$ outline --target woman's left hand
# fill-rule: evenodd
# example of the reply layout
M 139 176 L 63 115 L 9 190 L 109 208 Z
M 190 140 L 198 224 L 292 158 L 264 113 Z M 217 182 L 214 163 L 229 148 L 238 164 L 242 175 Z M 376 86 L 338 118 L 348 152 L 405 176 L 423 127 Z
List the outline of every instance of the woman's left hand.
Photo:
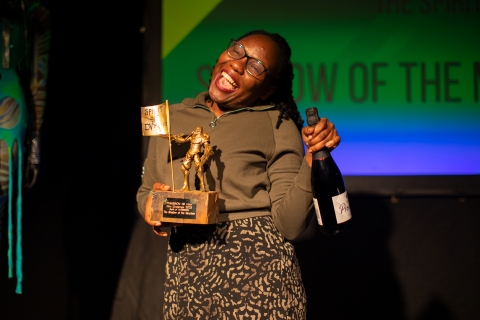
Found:
M 319 122 L 313 127 L 309 126 L 302 128 L 302 137 L 304 142 L 307 147 L 305 157 L 310 166 L 312 165 L 312 154 L 316 152 L 325 147 L 326 147 L 331 151 L 337 147 L 340 143 L 341 139 L 336 130 L 335 125 L 326 118 L 321 118 Z

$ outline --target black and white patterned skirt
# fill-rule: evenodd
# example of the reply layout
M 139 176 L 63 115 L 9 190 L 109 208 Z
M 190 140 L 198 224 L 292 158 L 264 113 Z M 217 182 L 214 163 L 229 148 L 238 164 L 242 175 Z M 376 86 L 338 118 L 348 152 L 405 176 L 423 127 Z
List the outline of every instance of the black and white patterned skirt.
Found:
M 244 320 L 281 319 L 306 319 L 306 296 L 297 259 L 295 255 L 293 245 L 284 239 L 274 225 L 271 217 L 257 217 L 220 223 L 215 225 L 188 225 L 172 228 L 167 258 L 164 303 L 164 319 L 223 319 L 227 320 L 240 319 Z

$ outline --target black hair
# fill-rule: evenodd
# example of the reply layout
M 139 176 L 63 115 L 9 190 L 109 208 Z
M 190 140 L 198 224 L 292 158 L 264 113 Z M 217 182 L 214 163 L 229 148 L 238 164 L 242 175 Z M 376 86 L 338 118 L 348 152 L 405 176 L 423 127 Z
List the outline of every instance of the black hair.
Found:
M 276 43 L 280 52 L 279 58 L 280 62 L 279 68 L 276 73 L 272 74 L 277 89 L 265 102 L 274 105 L 275 107 L 280 113 L 276 126 L 278 128 L 283 120 L 292 120 L 300 131 L 304 122 L 300 115 L 298 108 L 294 100 L 292 90 L 294 74 L 293 73 L 293 66 L 290 59 L 291 57 L 291 49 L 287 41 L 280 35 L 276 33 L 272 33 L 261 29 L 248 32 L 236 40 L 240 40 L 251 35 L 263 35 L 268 37 Z

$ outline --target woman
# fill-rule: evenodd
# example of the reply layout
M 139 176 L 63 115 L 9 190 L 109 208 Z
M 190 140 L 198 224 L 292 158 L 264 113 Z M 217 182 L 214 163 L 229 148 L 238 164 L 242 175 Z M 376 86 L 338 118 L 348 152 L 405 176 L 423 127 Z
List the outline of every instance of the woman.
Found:
M 164 318 L 170 319 L 306 319 L 306 298 L 299 267 L 292 244 L 288 242 L 301 234 L 307 226 L 312 206 L 310 178 L 312 153 L 326 146 L 332 150 L 341 141 L 332 123 L 324 118 L 314 128 L 302 127 L 303 123 L 292 95 L 293 68 L 290 59 L 291 52 L 288 43 L 280 35 L 256 29 L 231 42 L 216 62 L 208 91 L 170 107 L 171 127 L 177 132 L 189 132 L 199 125 L 207 129 L 214 152 L 207 162 L 206 181 L 207 189 L 219 191 L 219 223 L 214 225 L 187 225 L 172 227 L 167 258 L 164 304 Z M 167 229 L 158 221 L 151 221 L 151 191 L 166 191 L 171 189 L 165 182 L 171 175 L 168 140 L 151 136 L 141 185 L 137 193 L 138 207 L 145 220 L 158 236 L 167 236 Z M 174 174 L 179 180 L 174 182 L 181 184 L 182 175 L 180 171 L 182 152 L 177 148 L 172 150 Z M 308 148 L 305 154 L 302 139 Z

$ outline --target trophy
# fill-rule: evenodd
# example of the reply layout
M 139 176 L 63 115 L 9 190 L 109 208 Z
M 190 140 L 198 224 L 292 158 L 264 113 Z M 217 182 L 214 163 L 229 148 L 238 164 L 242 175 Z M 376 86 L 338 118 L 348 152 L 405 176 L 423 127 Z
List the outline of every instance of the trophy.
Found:
M 172 140 L 178 144 L 190 143 L 190 146 L 181 163 L 181 170 L 183 174 L 183 184 L 181 188 L 177 190 L 175 189 L 173 173 L 173 162 L 171 158 L 170 159 L 172 178 L 172 191 L 154 191 L 152 194 L 152 220 L 168 223 L 181 224 L 213 224 L 218 222 L 218 214 L 219 212 L 217 202 L 219 196 L 217 191 L 206 191 L 205 180 L 204 164 L 210 156 L 214 153 L 210 143 L 210 135 L 204 131 L 201 126 L 196 127 L 191 133 L 186 136 L 182 134 L 172 135 L 170 129 L 168 100 L 163 104 L 141 107 L 142 132 L 143 136 L 158 136 L 169 140 L 170 152 L 170 158 L 172 155 L 171 148 Z M 200 183 L 200 190 L 190 190 L 189 177 L 191 167 L 193 166 Z

